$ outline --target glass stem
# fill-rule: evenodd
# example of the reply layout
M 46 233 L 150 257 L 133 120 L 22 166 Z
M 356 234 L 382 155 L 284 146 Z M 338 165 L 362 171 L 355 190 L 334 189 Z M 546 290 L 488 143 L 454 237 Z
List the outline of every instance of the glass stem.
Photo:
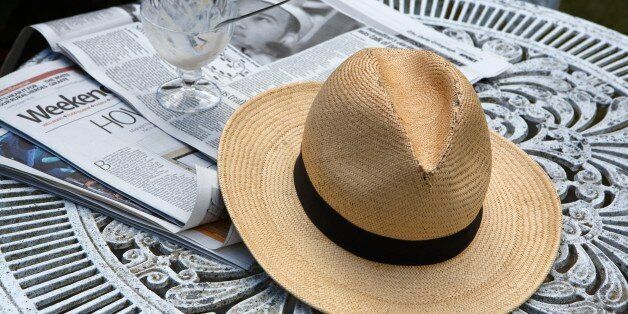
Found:
M 189 85 L 193 84 L 202 78 L 202 73 L 201 69 L 190 70 L 178 69 L 179 75 L 184 82 Z

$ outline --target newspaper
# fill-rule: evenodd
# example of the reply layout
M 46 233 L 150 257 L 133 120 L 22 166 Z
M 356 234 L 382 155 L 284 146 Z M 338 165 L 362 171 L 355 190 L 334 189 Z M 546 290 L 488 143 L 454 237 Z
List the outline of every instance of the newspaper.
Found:
M 277 13 L 273 20 L 280 21 L 280 11 L 300 13 L 292 15 L 301 27 L 291 27 L 289 23 L 275 26 L 273 30 L 280 30 L 279 34 L 275 34 L 256 25 L 237 27 L 231 44 L 220 58 L 203 69 L 204 73 L 222 85 L 223 101 L 216 107 L 208 111 L 191 114 L 181 114 L 163 108 L 156 99 L 156 90 L 163 83 L 176 77 L 176 69 L 161 59 L 149 42 L 140 23 L 135 23 L 58 43 L 62 50 L 94 78 L 125 100 L 142 115 L 167 133 L 202 152 L 212 159 L 216 159 L 221 131 L 232 112 L 243 102 L 268 88 L 295 81 L 313 80 L 322 81 L 346 58 L 361 49 L 369 47 L 395 47 L 432 50 L 456 64 L 470 81 L 476 81 L 482 78 L 496 75 L 506 70 L 510 64 L 497 56 L 460 43 L 380 3 L 373 1 L 336 0 L 316 1 L 310 0 L 287 8 L 278 8 L 267 11 Z M 239 0 L 241 9 L 253 4 L 259 0 Z M 319 21 L 319 27 L 313 26 L 315 21 Z
M 46 47 L 50 47 L 55 52 L 61 52 L 60 48 L 57 44 L 61 41 L 70 39 L 138 21 L 139 5 L 135 4 L 130 4 L 117 7 L 113 7 L 78 15 L 29 26 L 23 29 L 18 36 L 11 49 L 6 57 L 0 70 L 0 77 L 13 71 L 28 58 Z
M 145 120 L 108 91 L 88 77 L 79 69 L 67 61 L 57 60 L 20 70 L 0 79 L 0 122 L 16 133 L 0 130 L 0 173 L 44 189 L 141 228 L 156 232 L 184 246 L 222 257 L 227 261 L 244 268 L 252 266 L 253 258 L 243 245 L 222 248 L 242 241 L 225 214 L 217 188 L 215 165 L 200 153 L 174 139 Z M 183 225 L 174 223 L 163 215 L 163 211 L 173 216 L 187 216 L 171 203 L 184 200 L 169 201 L 163 197 L 180 197 L 188 195 L 187 203 L 204 204 L 200 213 L 206 216 L 192 224 L 191 213 Z M 109 171 L 116 165 L 101 155 L 120 154 L 121 149 L 127 155 L 118 157 L 127 177 Z M 147 186 L 161 189 L 146 196 L 141 190 Z M 189 229 L 193 225 L 205 223 L 209 217 L 214 221 Z M 119 182 L 130 177 L 133 182 Z M 135 158 L 126 158 L 130 151 Z M 162 207 L 151 207 L 146 204 L 156 204 Z M 197 192 L 192 197 L 188 191 Z M 137 159 L 138 153 L 145 158 Z
M 63 60 L 57 60 L 15 72 L 0 79 L 0 121 L 10 130 L 45 147 L 105 185 L 113 187 L 135 203 L 142 205 L 143 211 L 133 210 L 134 214 L 145 218 L 149 216 L 161 226 L 173 232 L 187 229 L 222 218 L 223 209 L 217 202 L 218 197 L 217 174 L 213 164 L 193 149 L 178 141 L 154 126 L 103 86 L 89 78 L 77 67 Z
M 122 211 L 116 210 L 116 202 L 126 203 L 133 207 L 132 202 L 113 190 L 106 187 L 89 177 L 61 159 L 29 141 L 7 130 L 0 129 L 0 171 L 3 175 L 39 188 L 100 212 L 108 216 L 147 231 L 156 233 L 169 240 L 182 246 L 242 268 L 249 269 L 255 261 L 250 253 L 241 243 L 223 247 L 224 243 L 216 239 L 216 234 L 225 233 L 221 230 L 229 229 L 230 222 L 226 219 L 207 225 L 201 226 L 174 234 L 152 223 Z M 68 202 L 66 206 L 77 206 Z

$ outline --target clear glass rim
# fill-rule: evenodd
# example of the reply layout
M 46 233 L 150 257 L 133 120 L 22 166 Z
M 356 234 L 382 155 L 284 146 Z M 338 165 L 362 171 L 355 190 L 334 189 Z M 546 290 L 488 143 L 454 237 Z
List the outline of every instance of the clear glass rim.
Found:
M 156 23 L 146 16 L 143 9 L 144 5 L 144 1 L 143 0 L 140 6 L 140 16 L 144 22 L 144 20 L 149 23 L 156 28 L 170 32 L 182 34 L 191 34 L 205 32 L 215 32 L 220 30 L 214 27 L 209 27 L 208 29 L 204 29 L 197 31 L 184 31 L 176 30 L 166 27 L 160 25 Z M 229 24 L 219 28 L 222 29 L 232 24 Z

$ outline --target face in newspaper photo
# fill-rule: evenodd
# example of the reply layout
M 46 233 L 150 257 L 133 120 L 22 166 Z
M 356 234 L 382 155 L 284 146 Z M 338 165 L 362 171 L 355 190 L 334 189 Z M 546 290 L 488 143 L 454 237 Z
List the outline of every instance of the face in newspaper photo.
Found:
M 288 3 L 242 20 L 236 24 L 231 44 L 248 56 L 263 65 L 294 54 L 351 30 L 361 27 L 361 23 L 341 13 L 319 0 L 294 0 Z M 255 11 L 278 2 L 273 0 L 238 0 L 238 7 L 241 14 Z

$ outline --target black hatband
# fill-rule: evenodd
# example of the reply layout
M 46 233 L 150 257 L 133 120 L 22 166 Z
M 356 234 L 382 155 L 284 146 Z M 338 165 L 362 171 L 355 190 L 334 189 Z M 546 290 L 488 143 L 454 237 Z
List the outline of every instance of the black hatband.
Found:
M 379 235 L 360 228 L 343 217 L 324 201 L 314 188 L 307 174 L 301 155 L 299 155 L 295 163 L 294 172 L 294 181 L 297 194 L 306 214 L 316 227 L 332 241 L 344 249 L 358 256 L 372 261 L 389 264 L 404 265 L 427 265 L 446 261 L 464 251 L 474 238 L 482 220 L 482 208 L 478 213 L 474 220 L 465 228 L 451 235 L 435 239 L 414 241 L 410 240 L 402 240 Z

